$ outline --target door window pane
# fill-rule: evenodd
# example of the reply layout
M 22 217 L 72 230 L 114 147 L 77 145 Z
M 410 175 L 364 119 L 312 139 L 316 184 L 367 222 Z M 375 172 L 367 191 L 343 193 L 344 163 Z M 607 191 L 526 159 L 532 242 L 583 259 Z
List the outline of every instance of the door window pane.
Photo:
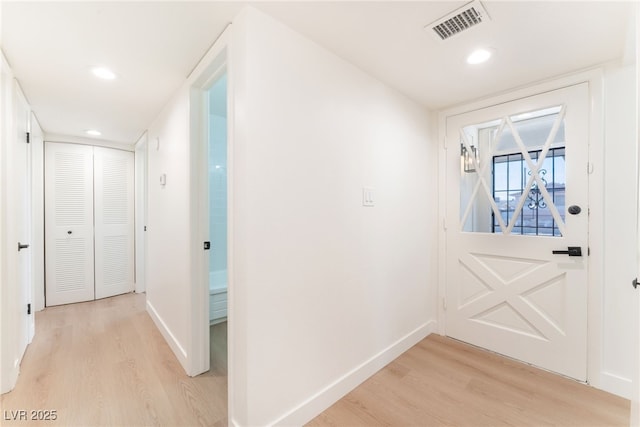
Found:
M 565 159 L 564 107 L 558 106 L 537 111 L 521 113 L 474 125 L 466 126 L 461 132 L 461 163 L 460 214 L 462 231 L 527 235 L 559 236 L 564 228 Z
M 560 231 L 536 181 L 529 190 L 525 191 L 527 181 L 531 175 L 531 171 L 527 165 L 522 154 L 509 154 L 493 157 L 493 197 L 497 204 L 502 218 L 506 225 L 511 222 L 517 203 L 524 194 L 524 205 L 520 215 L 511 231 L 512 234 L 533 235 L 560 236 Z M 539 175 L 561 216 L 564 221 L 565 169 L 565 148 L 551 148 L 539 170 Z M 501 232 L 499 223 L 494 212 L 492 216 L 492 233 Z M 528 152 L 535 164 L 538 159 L 542 150 Z

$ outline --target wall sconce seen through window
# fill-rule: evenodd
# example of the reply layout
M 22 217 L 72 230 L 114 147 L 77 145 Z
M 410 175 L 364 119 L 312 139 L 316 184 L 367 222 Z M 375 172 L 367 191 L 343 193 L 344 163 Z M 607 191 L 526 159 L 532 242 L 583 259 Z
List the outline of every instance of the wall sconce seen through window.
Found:
M 464 144 L 461 144 L 461 154 L 463 165 L 463 169 L 465 173 L 469 173 L 476 172 L 476 167 L 478 160 L 478 152 L 476 146 L 470 146 L 471 151 L 467 150 Z

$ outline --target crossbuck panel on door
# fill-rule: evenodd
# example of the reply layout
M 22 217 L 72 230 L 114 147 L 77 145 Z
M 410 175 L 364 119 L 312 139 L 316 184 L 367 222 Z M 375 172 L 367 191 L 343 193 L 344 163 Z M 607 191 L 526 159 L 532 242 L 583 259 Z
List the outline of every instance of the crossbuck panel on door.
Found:
M 588 104 L 588 86 L 584 84 L 452 117 L 447 120 L 447 179 L 450 186 L 447 204 L 447 223 L 454 225 L 447 230 L 446 334 L 450 336 L 582 380 L 586 380 L 587 246 L 588 218 L 587 214 Z

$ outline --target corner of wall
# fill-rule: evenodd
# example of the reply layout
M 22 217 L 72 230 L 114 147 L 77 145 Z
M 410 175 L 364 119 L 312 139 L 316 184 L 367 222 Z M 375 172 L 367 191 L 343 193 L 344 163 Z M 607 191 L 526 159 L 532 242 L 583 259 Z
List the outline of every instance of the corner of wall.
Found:
M 187 353 L 170 329 L 149 300 L 146 301 L 147 311 L 155 324 L 178 359 L 186 374 L 186 367 L 188 366 Z
M 189 168 L 188 97 L 183 86 L 165 106 L 148 129 L 147 174 L 148 179 L 147 208 L 146 284 L 147 310 L 165 338 L 185 371 L 189 372 L 190 353 L 189 344 L 188 316 L 191 309 L 188 305 L 188 287 L 191 282 L 189 263 L 191 249 L 189 243 Z M 164 175 L 165 179 L 164 184 L 160 183 L 159 178 Z

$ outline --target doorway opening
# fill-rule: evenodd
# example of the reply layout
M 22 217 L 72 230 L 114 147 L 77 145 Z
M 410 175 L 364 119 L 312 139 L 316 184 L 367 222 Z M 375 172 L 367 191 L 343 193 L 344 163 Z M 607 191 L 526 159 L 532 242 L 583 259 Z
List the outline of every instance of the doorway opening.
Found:
M 232 230 L 233 187 L 230 182 L 232 178 L 231 143 L 233 136 L 228 125 L 233 120 L 230 105 L 232 97 L 227 94 L 232 86 L 228 84 L 226 39 L 221 36 L 194 75 L 190 89 L 191 133 L 193 147 L 191 160 L 195 174 L 192 197 L 195 216 L 192 229 L 193 246 L 198 249 L 193 260 L 192 271 L 197 280 L 192 284 L 191 355 L 187 372 L 192 376 L 203 374 L 213 380 L 220 392 L 211 397 L 211 404 L 231 407 L 232 394 L 231 390 L 233 367 L 233 331 L 227 328 L 227 318 L 233 318 L 233 267 L 231 246 L 233 241 Z
M 212 84 L 206 92 L 207 116 L 208 212 L 209 240 L 210 244 L 208 262 L 210 345 L 210 370 L 215 374 L 227 375 L 227 290 L 228 286 L 227 261 L 227 231 L 228 227 L 227 214 L 227 185 L 228 181 L 227 170 L 227 75 L 226 70 L 222 69 L 214 76 Z

